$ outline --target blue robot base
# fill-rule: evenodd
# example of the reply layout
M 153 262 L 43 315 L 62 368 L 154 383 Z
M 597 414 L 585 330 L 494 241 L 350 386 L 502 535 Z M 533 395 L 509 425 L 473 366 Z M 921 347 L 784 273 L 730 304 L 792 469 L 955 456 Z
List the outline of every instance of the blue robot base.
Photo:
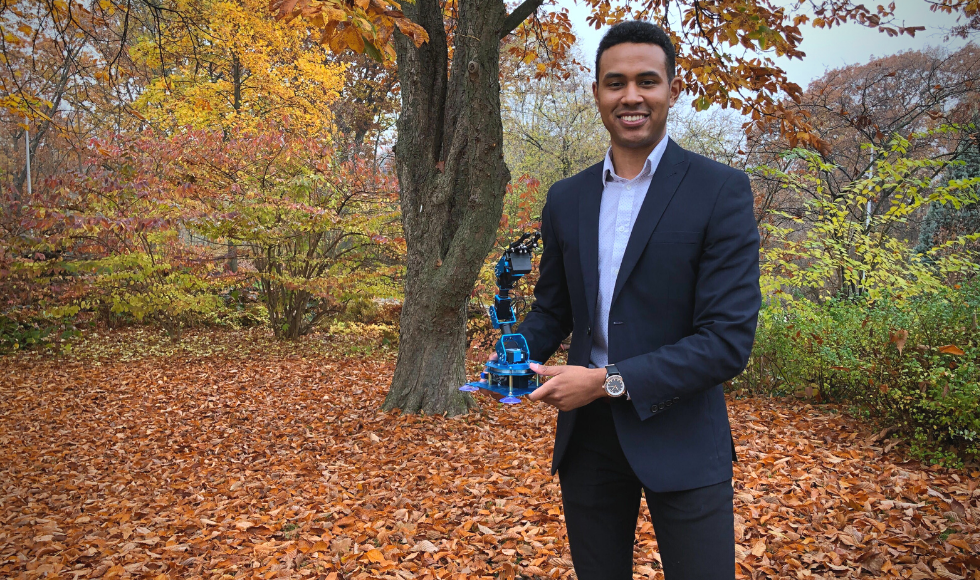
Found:
M 497 361 L 489 361 L 480 377 L 486 379 L 486 382 L 474 381 L 465 384 L 460 390 L 470 392 L 483 389 L 504 395 L 500 402 L 506 404 L 516 404 L 520 402 L 519 397 L 529 394 L 540 386 L 540 377 L 530 369 L 530 363 L 541 364 L 531 360 L 526 363 L 501 363 Z

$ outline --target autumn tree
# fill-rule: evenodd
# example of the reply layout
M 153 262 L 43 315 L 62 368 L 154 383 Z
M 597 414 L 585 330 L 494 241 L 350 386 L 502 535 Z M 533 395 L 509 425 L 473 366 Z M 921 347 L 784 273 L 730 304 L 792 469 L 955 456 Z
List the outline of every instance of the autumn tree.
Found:
M 390 154 L 390 133 L 394 127 L 399 107 L 397 72 L 364 54 L 345 52 L 340 54 L 331 54 L 327 57 L 331 63 L 344 66 L 343 83 L 339 90 L 339 95 L 331 107 L 334 123 L 333 139 L 344 141 L 343 149 L 365 155 L 381 164 Z
M 980 52 L 974 44 L 955 51 L 936 48 L 905 52 L 827 71 L 823 76 L 813 81 L 797 102 L 786 100 L 783 105 L 809 117 L 812 132 L 828 146 L 819 151 L 822 161 L 830 170 L 823 184 L 835 196 L 840 196 L 854 182 L 868 177 L 878 161 L 888 154 L 889 144 L 896 136 L 907 138 L 917 133 L 927 136 L 911 140 L 907 154 L 912 158 L 950 159 L 957 156 L 957 134 L 948 132 L 923 133 L 943 125 L 966 125 L 978 104 L 976 87 L 980 80 Z M 786 227 L 792 223 L 783 215 L 803 216 L 806 202 L 815 198 L 815 192 L 808 188 L 792 191 L 786 190 L 774 172 L 756 172 L 753 181 L 758 221 Z M 745 147 L 748 165 L 789 171 L 802 164 L 797 157 L 784 155 L 792 146 L 790 140 L 781 135 L 775 125 L 757 128 L 749 134 Z M 914 240 L 924 211 L 892 226 L 906 239 Z M 874 216 L 890 207 L 886 198 L 874 199 L 868 208 Z M 764 242 L 769 231 L 763 230 Z
M 539 181 L 542 196 L 553 183 L 573 175 L 602 158 L 608 146 L 608 136 L 599 118 L 591 91 L 591 75 L 574 67 L 567 75 L 551 74 L 532 83 L 533 75 L 525 75 L 526 82 L 509 82 L 502 93 L 502 120 L 504 132 L 505 161 L 515 176 L 528 175 Z
M 268 16 L 265 3 L 247 0 L 113 4 L 29 0 L 4 13 L 5 49 L 5 113 L 15 128 L 22 114 L 35 115 L 49 124 L 44 161 L 75 157 L 74 163 L 51 163 L 40 188 L 7 187 L 2 216 L 4 243 L 0 252 L 0 277 L 5 293 L 13 286 L 34 292 L 23 300 L 43 308 L 54 306 L 35 291 L 69 276 L 74 291 L 59 290 L 60 314 L 72 318 L 79 310 L 96 311 L 107 324 L 122 320 L 157 323 L 177 335 L 184 326 L 213 318 L 222 303 L 216 294 L 237 283 L 257 284 L 276 336 L 292 339 L 309 331 L 321 318 L 362 293 L 380 294 L 379 281 L 398 277 L 400 246 L 391 175 L 363 156 L 356 142 L 381 129 L 372 119 L 391 114 L 390 84 L 378 86 L 384 98 L 365 98 L 367 112 L 345 116 L 345 120 L 371 119 L 353 130 L 351 139 L 334 139 L 334 111 L 342 108 L 340 100 L 365 87 L 346 75 L 351 66 L 312 40 L 303 21 L 281 22 Z M 51 78 L 65 80 L 65 87 L 47 93 Z M 12 154 L 11 175 L 24 168 Z M 232 271 L 244 266 L 237 277 L 222 270 L 225 261 Z M 112 100 L 87 87 L 105 87 Z M 127 123 L 112 116 L 121 110 Z
M 797 289 L 816 301 L 832 296 L 854 296 L 884 288 L 896 289 L 917 279 L 918 285 L 902 288 L 903 293 L 930 288 L 944 280 L 973 271 L 966 264 L 972 254 L 960 250 L 972 241 L 961 236 L 974 233 L 961 227 L 944 233 L 937 242 L 921 248 L 921 256 L 937 248 L 928 269 L 912 251 L 922 218 L 948 213 L 969 217 L 976 206 L 975 196 L 937 178 L 945 174 L 964 176 L 958 158 L 970 153 L 971 132 L 967 129 L 978 103 L 975 87 L 980 80 L 980 53 L 972 43 L 959 50 L 929 49 L 902 53 L 828 71 L 804 92 L 799 103 L 786 104 L 809 114 L 813 132 L 829 145 L 812 158 L 797 153 L 777 131 L 753 133 L 748 140 L 749 162 L 753 167 L 756 210 L 762 229 L 770 272 L 782 271 Z M 795 247 L 795 260 L 786 260 L 785 247 Z
M 743 167 L 745 162 L 745 154 L 743 150 L 746 138 L 743 128 L 744 119 L 736 112 L 715 107 L 702 111 L 694 110 L 689 98 L 680 100 L 672 110 L 668 122 L 668 131 L 671 137 L 684 148 L 730 166 Z
M 63 204 L 57 178 L 63 171 L 79 169 L 84 163 L 86 142 L 103 132 L 117 130 L 131 119 L 123 107 L 128 90 L 139 86 L 108 83 L 107 63 L 121 64 L 127 61 L 118 41 L 120 19 L 102 7 L 47 0 L 20 0 L 0 3 L 0 185 L 0 317 L 25 323 L 56 298 L 70 292 L 71 282 L 59 264 L 64 251 L 64 226 L 36 209 Z
M 953 203 L 930 203 L 921 227 L 915 253 L 926 254 L 935 247 L 965 234 L 980 232 L 980 202 L 957 206 Z M 970 130 L 963 135 L 957 148 L 958 160 L 962 163 L 948 167 L 944 180 L 947 184 L 953 180 L 968 180 L 980 177 L 980 132 L 975 122 Z M 978 244 L 973 244 L 973 249 L 978 250 Z M 980 195 L 975 195 L 979 200 Z
M 899 227 L 931 205 L 962 209 L 974 207 L 980 200 L 976 195 L 980 177 L 953 179 L 934 185 L 932 176 L 960 165 L 961 161 L 910 157 L 909 151 L 912 140 L 929 138 L 929 133 L 948 133 L 949 127 L 940 127 L 927 133 L 911 135 L 907 138 L 896 135 L 878 155 L 872 172 L 836 190 L 831 183 L 835 168 L 816 153 L 799 148 L 786 153 L 787 158 L 796 159 L 789 172 L 773 167 L 759 167 L 754 171 L 780 180 L 785 188 L 803 200 L 800 215 L 783 214 L 788 222 L 786 228 L 764 223 L 764 229 L 778 242 L 764 249 L 762 257 L 763 289 L 772 294 L 803 292 L 805 297 L 820 302 L 830 299 L 866 297 L 878 300 L 897 294 L 909 297 L 937 292 L 951 276 L 974 276 L 980 269 L 977 253 L 971 249 L 980 238 L 980 231 L 954 232 L 940 243 L 917 255 Z
M 264 14 L 265 2 L 258 0 L 214 0 L 203 2 L 172 0 L 164 5 L 180 18 L 165 19 L 155 30 L 141 31 L 138 41 L 131 51 L 132 58 L 150 81 L 133 105 L 154 128 L 170 132 L 183 127 L 227 127 L 242 123 L 256 123 L 265 119 L 289 117 L 289 128 L 298 133 L 315 135 L 329 132 L 332 120 L 329 108 L 337 99 L 345 65 L 328 63 L 323 47 L 307 42 L 309 31 L 299 22 L 286 23 L 274 21 Z
M 335 314 L 361 293 L 381 294 L 377 281 L 399 267 L 396 224 L 397 202 L 387 177 L 371 169 L 369 159 L 339 154 L 327 135 L 297 138 L 289 128 L 268 120 L 251 127 L 244 124 L 232 127 L 231 136 L 223 138 L 219 130 L 193 131 L 174 137 L 168 147 L 178 155 L 168 172 L 174 191 L 187 190 L 185 197 L 193 202 L 184 213 L 183 226 L 207 240 L 227 240 L 233 243 L 249 266 L 242 271 L 246 279 L 257 283 L 275 336 L 292 340 L 310 332 L 324 316 Z
M 86 141 L 104 130 L 116 130 L 128 121 L 123 105 L 130 89 L 138 85 L 109 84 L 109 62 L 118 67 L 127 61 L 124 49 L 119 46 L 119 14 L 101 8 L 50 0 L 21 0 L 0 4 L 0 129 L 6 138 L 0 141 L 0 180 L 5 194 L 14 200 L 7 208 L 16 208 L 16 201 L 25 199 L 27 191 L 27 156 L 31 159 L 32 189 L 45 189 L 45 177 L 58 172 L 66 164 L 78 167 Z

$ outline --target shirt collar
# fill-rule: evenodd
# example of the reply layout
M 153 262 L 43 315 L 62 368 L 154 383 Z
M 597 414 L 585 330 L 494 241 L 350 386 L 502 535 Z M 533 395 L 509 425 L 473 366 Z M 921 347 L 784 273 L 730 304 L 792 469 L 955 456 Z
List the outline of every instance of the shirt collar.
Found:
M 670 135 L 665 134 L 663 140 L 662 138 L 646 159 L 642 171 L 633 179 L 652 177 L 655 173 L 666 149 Z M 607 151 L 603 165 L 602 176 L 603 188 L 606 183 L 613 180 L 622 181 L 630 181 L 616 175 L 611 157 L 611 146 Z

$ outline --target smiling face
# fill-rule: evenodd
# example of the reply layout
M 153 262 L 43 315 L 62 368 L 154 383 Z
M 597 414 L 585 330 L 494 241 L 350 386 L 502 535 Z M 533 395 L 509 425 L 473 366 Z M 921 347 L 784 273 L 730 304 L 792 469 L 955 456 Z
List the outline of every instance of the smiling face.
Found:
M 599 61 L 598 82 L 593 83 L 593 92 L 603 123 L 610 134 L 614 150 L 618 148 L 652 150 L 665 134 L 668 111 L 678 99 L 683 84 L 678 77 L 668 80 L 665 51 L 655 44 L 621 43 L 606 49 L 602 54 Z

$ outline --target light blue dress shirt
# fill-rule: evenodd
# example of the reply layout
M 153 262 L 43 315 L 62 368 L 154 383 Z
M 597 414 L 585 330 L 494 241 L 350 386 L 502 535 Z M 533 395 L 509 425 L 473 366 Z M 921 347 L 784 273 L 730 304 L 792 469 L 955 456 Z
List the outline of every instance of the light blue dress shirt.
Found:
M 640 173 L 632 179 L 625 179 L 616 175 L 611 156 L 611 149 L 607 150 L 602 172 L 603 186 L 599 217 L 598 248 L 598 293 L 592 337 L 591 362 L 595 367 L 602 367 L 608 364 L 608 341 L 609 315 L 612 297 L 623 257 L 632 229 L 667 145 L 669 137 L 665 135 L 648 156 Z

